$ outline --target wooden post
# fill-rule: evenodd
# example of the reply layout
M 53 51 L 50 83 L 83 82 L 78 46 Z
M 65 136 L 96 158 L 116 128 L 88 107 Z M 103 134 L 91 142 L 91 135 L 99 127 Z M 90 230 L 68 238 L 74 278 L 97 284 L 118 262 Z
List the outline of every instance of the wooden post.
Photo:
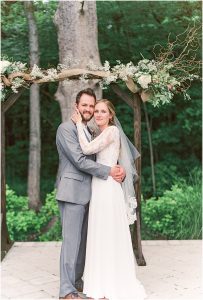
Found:
M 141 157 L 136 160 L 136 166 L 139 177 L 139 178 L 135 185 L 136 195 L 138 205 L 137 208 L 137 220 L 135 223 L 133 231 L 133 244 L 135 252 L 136 259 L 139 266 L 143 266 L 147 265 L 142 252 L 141 237 Z M 141 99 L 138 93 L 133 96 L 134 97 L 133 101 L 134 121 L 134 139 L 135 145 L 140 154 L 141 154 Z
M 5 173 L 5 114 L 2 108 L 1 115 L 1 164 L 1 260 L 3 260 L 3 259 L 10 248 L 12 246 L 13 242 L 10 241 L 6 220 L 6 192 Z
M 139 177 L 139 179 L 135 185 L 136 196 L 138 204 L 137 211 L 137 221 L 136 221 L 133 229 L 132 238 L 133 245 L 138 266 L 143 266 L 147 265 L 142 252 L 141 237 L 141 158 L 136 159 L 136 166 Z M 134 139 L 135 143 L 134 143 L 140 154 L 141 154 L 141 99 L 139 95 L 140 94 L 134 94 L 133 99 L 117 85 L 115 84 L 111 84 L 111 86 L 114 92 L 132 108 L 134 113 Z
M 1 108 L 1 259 L 2 261 L 6 254 L 12 246 L 14 242 L 10 240 L 6 221 L 6 189 L 5 168 L 5 114 L 7 110 L 11 107 L 20 96 L 25 88 L 21 88 L 18 93 L 14 94 L 11 95 L 6 101 L 2 103 Z

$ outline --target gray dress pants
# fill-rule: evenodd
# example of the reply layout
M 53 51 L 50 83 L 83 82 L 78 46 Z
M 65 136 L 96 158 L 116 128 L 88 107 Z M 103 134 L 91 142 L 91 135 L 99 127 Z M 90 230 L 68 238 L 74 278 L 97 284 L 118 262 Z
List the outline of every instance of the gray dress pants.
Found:
M 87 234 L 88 216 L 89 204 L 83 205 L 67 202 L 62 201 L 58 201 L 58 204 L 60 212 L 62 229 L 62 238 L 63 236 L 60 258 L 60 288 L 59 297 L 63 297 L 68 294 L 73 292 L 77 292 L 76 285 L 77 281 L 80 281 L 83 274 L 85 261 L 86 243 Z

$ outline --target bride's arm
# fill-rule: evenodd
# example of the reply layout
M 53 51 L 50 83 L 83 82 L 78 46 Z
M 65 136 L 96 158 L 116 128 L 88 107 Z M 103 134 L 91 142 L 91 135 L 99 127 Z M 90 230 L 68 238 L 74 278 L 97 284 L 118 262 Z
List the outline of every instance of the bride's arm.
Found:
M 89 143 L 85 135 L 81 121 L 76 123 L 80 145 L 84 154 L 92 154 L 97 153 L 106 147 L 114 141 L 115 137 L 115 136 L 119 134 L 118 128 L 114 126 L 110 126 L 103 130 L 101 134 L 92 141 L 90 142 Z

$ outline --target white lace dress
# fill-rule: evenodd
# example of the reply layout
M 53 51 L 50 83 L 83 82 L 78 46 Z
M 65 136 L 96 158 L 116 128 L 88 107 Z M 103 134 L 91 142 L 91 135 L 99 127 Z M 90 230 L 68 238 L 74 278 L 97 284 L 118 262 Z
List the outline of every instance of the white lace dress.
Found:
M 114 180 L 109 176 L 107 180 L 103 180 L 93 176 L 92 185 L 92 195 L 90 203 L 89 214 L 87 243 L 85 269 L 84 274 L 84 288 L 83 292 L 88 296 L 97 299 L 105 297 L 111 300 L 141 300 L 146 297 L 145 292 L 143 287 L 136 277 L 135 262 L 127 216 L 125 206 L 124 194 L 120 184 Z M 116 126 L 110 126 L 103 130 L 99 136 L 89 143 L 84 133 L 82 124 L 78 122 L 77 126 L 80 144 L 84 154 L 90 154 L 97 153 L 97 162 L 110 166 L 115 166 L 118 160 L 120 144 L 119 131 Z

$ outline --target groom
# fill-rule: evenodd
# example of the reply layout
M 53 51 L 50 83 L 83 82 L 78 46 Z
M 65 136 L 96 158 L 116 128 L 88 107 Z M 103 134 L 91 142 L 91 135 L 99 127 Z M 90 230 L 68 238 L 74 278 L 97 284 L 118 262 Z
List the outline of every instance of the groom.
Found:
M 125 172 L 123 168 L 119 166 L 109 167 L 95 162 L 95 155 L 84 155 L 81 149 L 78 138 L 77 129 L 72 120 L 61 124 L 58 128 L 56 138 L 56 143 L 59 156 L 59 168 L 57 180 L 57 189 L 56 198 L 58 202 L 60 213 L 62 228 L 62 234 L 63 238 L 60 259 L 60 288 L 59 299 L 81 299 L 82 295 L 77 293 L 82 290 L 82 277 L 84 269 L 87 231 L 89 202 L 91 197 L 91 180 L 93 175 L 105 180 L 111 175 L 116 181 L 121 182 L 125 176 Z M 79 92 L 76 97 L 76 106 L 81 114 L 87 140 L 91 141 L 91 133 L 86 122 L 90 121 L 93 116 L 96 99 L 95 92 L 89 88 Z

